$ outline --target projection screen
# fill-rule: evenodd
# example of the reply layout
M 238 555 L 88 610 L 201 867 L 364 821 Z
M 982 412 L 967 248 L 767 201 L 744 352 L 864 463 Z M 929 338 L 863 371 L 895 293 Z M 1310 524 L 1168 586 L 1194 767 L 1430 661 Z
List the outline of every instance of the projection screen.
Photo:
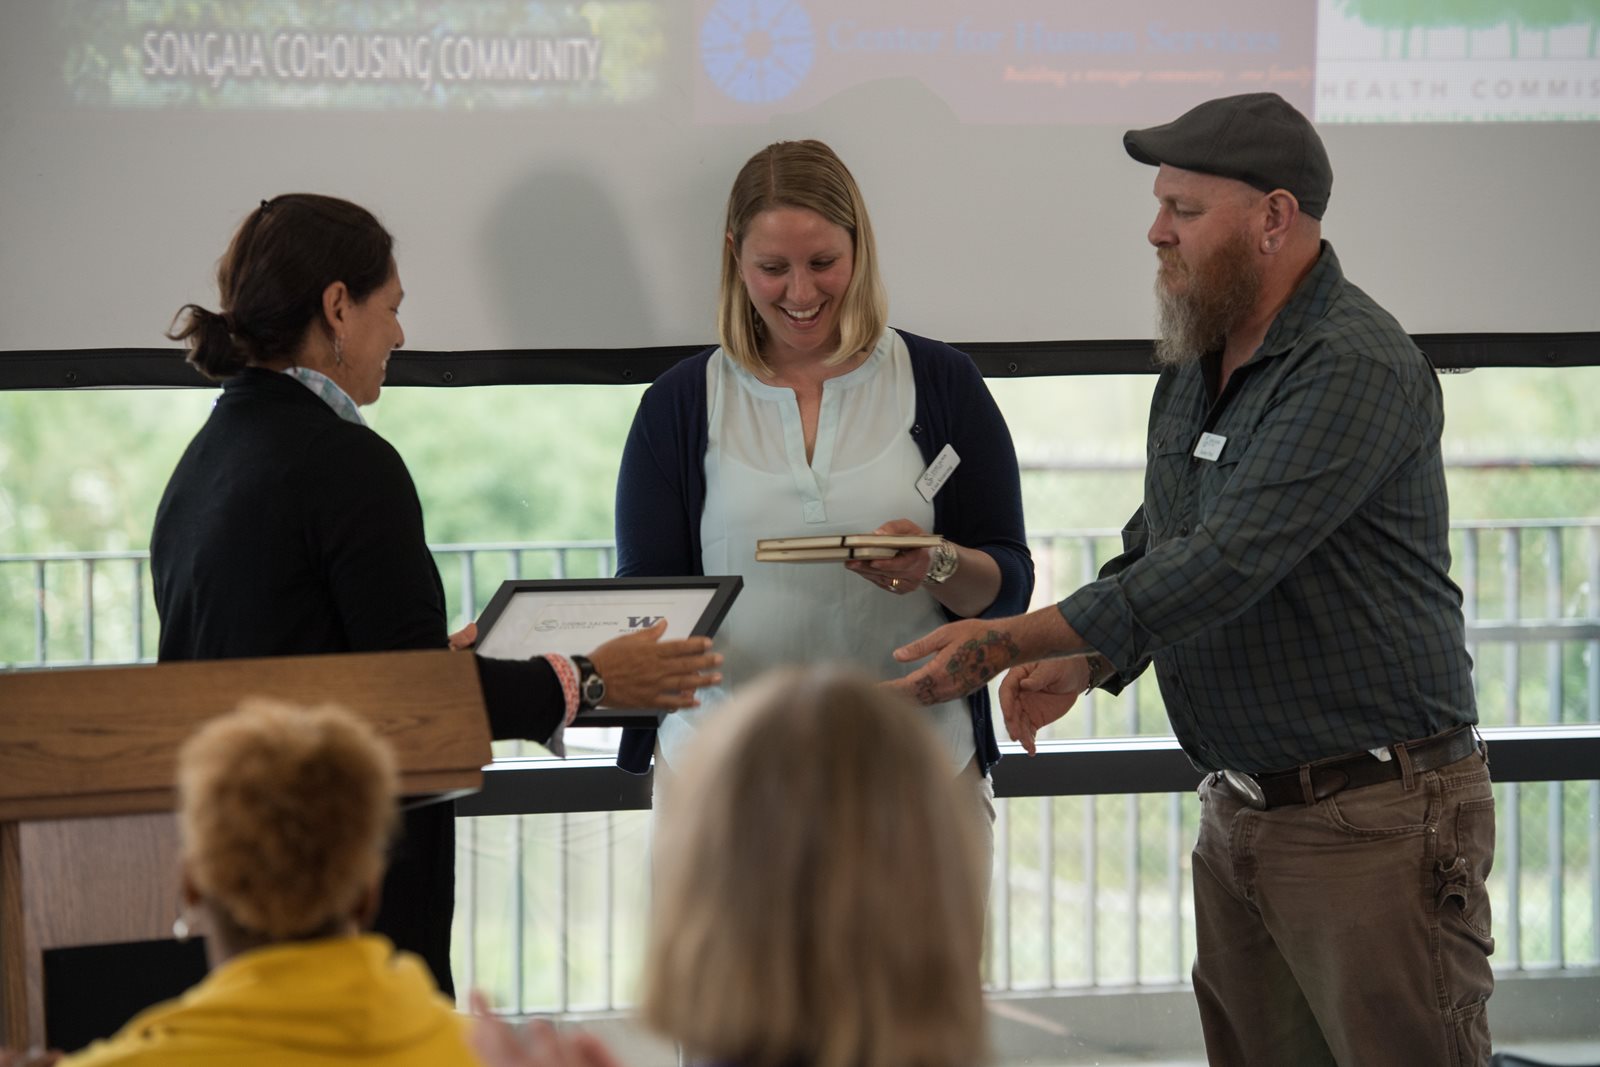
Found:
M 1599 247 L 1600 3 L 1460 0 L 1219 0 L 1211 3 L 906 0 L 589 0 L 582 2 L 219 0 L 0 0 L 0 351 L 165 346 L 161 332 L 184 301 L 214 302 L 214 265 L 238 219 L 262 198 L 298 189 L 345 195 L 374 209 L 397 235 L 410 348 L 463 350 L 672 345 L 710 340 L 724 196 L 739 164 L 768 141 L 815 136 L 831 143 L 857 174 L 874 217 L 896 324 L 955 341 L 1134 338 L 1151 334 L 1151 171 L 1122 152 L 1123 129 L 1165 121 L 1208 96 L 1272 88 L 1315 116 L 1334 161 L 1336 182 L 1324 229 L 1352 278 L 1380 298 L 1412 332 L 1572 331 L 1600 329 L 1595 248 Z

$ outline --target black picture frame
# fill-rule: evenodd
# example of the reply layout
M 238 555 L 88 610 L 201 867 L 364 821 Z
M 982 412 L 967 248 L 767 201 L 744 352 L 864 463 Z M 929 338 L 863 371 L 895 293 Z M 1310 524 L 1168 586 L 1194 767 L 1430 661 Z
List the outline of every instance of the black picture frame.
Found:
M 680 621 L 669 616 L 669 634 L 674 638 L 693 636 L 713 637 L 743 586 L 741 575 L 709 576 L 558 579 L 508 579 L 501 584 L 479 618 L 476 650 L 487 657 L 526 658 L 547 652 L 586 653 L 610 638 L 650 625 L 666 605 L 671 605 L 675 596 L 699 609 L 686 634 L 677 628 Z M 598 594 L 602 601 L 614 601 L 624 609 L 618 619 L 575 619 L 570 626 L 581 627 L 582 637 L 566 631 L 569 625 L 542 618 L 532 629 L 552 634 L 550 647 L 533 647 L 536 640 L 524 631 L 508 636 L 503 628 L 511 612 L 518 626 L 525 626 L 529 612 L 538 610 L 538 599 L 570 603 L 584 594 Z M 623 709 L 606 707 L 580 714 L 571 727 L 653 726 L 664 713 L 653 709 Z M 636 614 L 625 611 L 631 595 L 646 607 Z M 556 623 L 550 630 L 543 630 L 546 621 Z M 592 609 L 599 610 L 599 601 L 591 601 Z

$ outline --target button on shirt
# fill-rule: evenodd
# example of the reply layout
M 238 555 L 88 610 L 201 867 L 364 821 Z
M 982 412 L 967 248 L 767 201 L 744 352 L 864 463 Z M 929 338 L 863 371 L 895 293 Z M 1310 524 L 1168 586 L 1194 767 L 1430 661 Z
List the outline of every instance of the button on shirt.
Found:
M 1477 719 L 1458 588 L 1449 577 L 1448 507 L 1440 444 L 1443 416 L 1438 377 L 1395 320 L 1344 277 L 1331 247 L 1324 242 L 1319 260 L 1272 325 L 1262 345 L 1214 401 L 1206 376 L 1216 374 L 1216 357 L 1162 372 L 1151 404 L 1144 503 L 1123 530 L 1125 552 L 1103 567 L 1100 578 L 1059 603 L 1064 619 L 1117 668 L 1114 692 L 1153 663 L 1175 734 L 1197 767 L 1261 772 L 1431 734 Z

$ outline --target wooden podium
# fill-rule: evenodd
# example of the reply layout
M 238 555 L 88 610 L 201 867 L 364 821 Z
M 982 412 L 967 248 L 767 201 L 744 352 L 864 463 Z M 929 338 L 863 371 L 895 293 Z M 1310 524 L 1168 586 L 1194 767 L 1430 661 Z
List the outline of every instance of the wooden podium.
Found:
M 474 659 L 465 652 L 434 651 L 247 659 L 0 674 L 0 1045 L 24 1047 L 45 1042 L 44 960 L 50 950 L 166 939 L 179 911 L 174 779 L 176 750 L 199 725 L 255 695 L 306 705 L 339 703 L 369 722 L 397 751 L 404 795 L 457 795 L 481 788 L 483 767 L 491 760 L 489 731 Z

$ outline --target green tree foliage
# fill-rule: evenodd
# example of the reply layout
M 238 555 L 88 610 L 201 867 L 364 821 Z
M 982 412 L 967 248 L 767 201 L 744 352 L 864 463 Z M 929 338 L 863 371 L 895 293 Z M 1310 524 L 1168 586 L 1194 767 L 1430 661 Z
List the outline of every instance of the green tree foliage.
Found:
M 216 397 L 211 390 L 87 390 L 74 392 L 0 392 L 0 553 L 118 550 L 147 547 L 156 503 L 177 460 Z
M 564 386 L 455 389 L 390 388 L 367 413 L 375 429 L 395 444 L 411 470 L 424 505 L 429 539 L 435 544 L 610 539 L 617 462 L 641 390 L 637 387 Z M 212 390 L 0 391 L 0 555 L 144 549 L 165 480 L 214 401 Z M 1098 463 L 1113 470 L 1030 470 L 1023 478 L 1026 515 L 1033 533 L 1088 528 L 1116 530 L 1140 502 L 1145 414 L 1153 378 L 1074 377 L 991 383 L 1025 464 Z M 1600 367 L 1558 371 L 1493 369 L 1445 378 L 1447 457 L 1600 457 L 1600 438 L 1589 398 L 1600 394 Z M 1458 520 L 1600 516 L 1600 472 L 1591 468 L 1451 470 L 1452 512 Z M 0 564 L 0 663 L 34 659 L 35 573 L 29 564 Z M 77 564 L 51 564 L 45 582 L 51 660 L 81 656 L 82 574 Z M 93 592 L 96 609 L 118 621 L 97 623 L 94 643 L 100 657 L 125 659 L 131 654 L 134 605 L 127 564 L 100 567 Z M 1092 554 L 1076 541 L 1040 557 L 1041 595 L 1066 594 L 1116 549 L 1114 536 L 1093 542 Z M 1163 732 L 1163 716 L 1152 687 L 1142 702 L 1105 703 L 1105 729 Z M 1487 605 L 1498 587 L 1500 548 L 1486 540 L 1481 588 Z M 453 619 L 464 613 L 459 581 L 447 563 L 445 577 Z M 479 607 L 499 576 L 486 563 L 476 577 Z M 1570 563 L 1563 582 L 1582 583 L 1582 568 Z M 1542 578 L 1528 577 L 1525 590 L 1543 589 Z M 146 611 L 145 629 L 154 636 L 154 612 Z M 1526 618 L 1545 613 L 1530 602 Z
M 1595 0 L 1337 0 L 1338 6 L 1354 18 L 1384 32 L 1385 55 L 1388 55 L 1390 32 L 1399 34 L 1399 58 L 1408 58 L 1411 54 L 1413 32 L 1419 30 L 1458 28 L 1473 31 L 1504 25 L 1510 29 L 1513 56 L 1520 54 L 1522 32 L 1526 30 L 1550 30 L 1558 27 L 1588 23 L 1590 27 L 1589 56 L 1595 56 L 1596 38 L 1600 31 L 1600 3 Z
M 371 424 L 396 446 L 410 467 L 424 505 L 429 539 L 432 543 L 597 539 L 611 538 L 616 475 L 623 444 L 641 389 L 628 387 L 556 386 L 463 391 L 391 388 L 371 411 Z

